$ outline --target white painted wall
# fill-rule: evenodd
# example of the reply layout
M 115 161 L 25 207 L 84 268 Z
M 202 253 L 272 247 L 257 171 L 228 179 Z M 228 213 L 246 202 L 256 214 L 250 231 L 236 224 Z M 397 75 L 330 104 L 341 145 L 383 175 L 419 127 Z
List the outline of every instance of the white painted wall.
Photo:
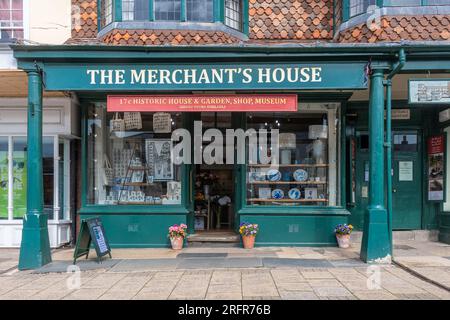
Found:
M 62 44 L 71 37 L 71 0 L 38 0 L 28 0 L 29 15 L 28 28 L 29 40 L 45 44 Z

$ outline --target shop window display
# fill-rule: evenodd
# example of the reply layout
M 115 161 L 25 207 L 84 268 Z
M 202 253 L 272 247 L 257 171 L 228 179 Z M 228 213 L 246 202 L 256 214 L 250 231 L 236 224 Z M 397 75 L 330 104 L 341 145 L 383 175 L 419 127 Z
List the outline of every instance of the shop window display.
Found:
M 320 206 L 334 206 L 338 205 L 337 186 L 337 122 L 335 112 L 318 112 L 316 113 L 255 113 L 247 115 L 247 129 L 252 128 L 256 130 L 263 129 L 269 130 L 274 129 L 279 129 L 279 166 L 257 163 L 247 163 L 247 205 Z M 259 147 L 258 152 L 265 152 Z M 267 148 L 269 154 L 271 148 Z
M 88 137 L 88 204 L 113 205 L 152 205 L 181 204 L 181 166 L 173 164 L 171 160 L 171 153 L 173 146 L 171 139 L 172 130 L 181 127 L 181 113 L 145 113 L 131 112 L 107 113 L 104 105 L 100 104 L 89 108 L 87 133 Z

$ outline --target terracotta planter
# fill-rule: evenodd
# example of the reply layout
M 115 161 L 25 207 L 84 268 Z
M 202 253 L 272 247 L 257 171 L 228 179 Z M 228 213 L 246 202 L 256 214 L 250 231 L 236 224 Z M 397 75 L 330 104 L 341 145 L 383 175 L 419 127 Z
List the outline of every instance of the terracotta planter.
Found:
M 171 243 L 173 251 L 174 250 L 181 250 L 183 248 L 183 244 L 184 238 L 182 237 L 173 237 L 175 238 L 170 238 Z
M 255 240 L 255 236 L 242 236 L 243 245 L 245 249 L 253 249 L 254 247 Z
M 350 244 L 350 234 L 344 235 L 336 234 L 336 238 L 339 246 L 341 248 L 349 248 Z

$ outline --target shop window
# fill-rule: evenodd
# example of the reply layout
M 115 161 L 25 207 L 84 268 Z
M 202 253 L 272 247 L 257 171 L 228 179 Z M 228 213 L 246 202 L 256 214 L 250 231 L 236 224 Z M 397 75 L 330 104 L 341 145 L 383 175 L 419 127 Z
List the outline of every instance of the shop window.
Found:
M 113 22 L 113 0 L 104 0 L 101 2 L 102 10 L 102 15 L 103 13 L 102 22 L 102 26 L 105 26 Z
M 50 220 L 53 220 L 54 206 L 54 151 L 54 137 L 43 137 L 43 144 L 42 148 L 43 160 L 43 172 L 44 194 L 44 212 L 48 214 Z
M 122 21 L 144 21 L 149 19 L 149 0 L 122 0 Z
M 225 24 L 230 27 L 237 30 L 242 31 L 243 27 L 242 22 L 242 0 L 225 0 Z
M 186 0 L 186 7 L 187 21 L 204 22 L 209 22 L 213 21 L 213 0 Z
M 247 129 L 251 128 L 256 130 L 263 129 L 279 129 L 279 166 L 275 167 L 265 164 L 261 164 L 262 154 L 271 152 L 272 146 L 262 149 L 260 143 L 256 149 L 258 161 L 247 165 L 247 204 L 262 206 L 334 206 L 338 205 L 337 174 L 337 158 L 338 148 L 336 110 L 311 113 L 257 113 L 249 114 L 247 118 Z M 256 152 L 249 149 L 249 153 Z
M 22 218 L 26 213 L 26 198 L 27 176 L 27 137 L 13 137 L 13 171 L 12 175 L 13 179 L 13 207 L 14 209 L 13 214 L 14 218 Z
M 181 114 L 177 113 L 107 113 L 104 105 L 100 104 L 89 108 L 87 126 L 88 148 L 88 165 L 87 172 L 88 184 L 87 203 L 105 205 L 109 204 L 128 205 L 152 205 L 181 204 L 181 166 L 173 163 L 171 157 L 171 153 L 173 145 L 171 138 L 172 130 L 181 127 Z M 153 125 L 158 121 L 158 129 Z
M 4 219 L 8 217 L 8 192 L 9 188 L 8 187 L 9 183 L 8 174 L 9 170 L 8 169 L 8 137 L 0 137 L 0 219 Z
M 446 213 L 450 212 L 450 157 L 448 156 L 450 153 L 450 127 L 446 127 L 444 130 L 445 134 L 446 145 L 445 154 L 446 154 L 445 161 L 446 161 L 445 168 L 445 199 L 446 200 L 443 204 L 443 211 L 448 212 Z
M 181 0 L 156 0 L 154 1 L 155 11 L 155 20 L 170 21 L 179 21 L 181 18 Z
M 8 42 L 12 39 L 19 39 L 24 37 L 23 10 L 23 0 L 0 0 L 0 42 Z
M 394 151 L 397 152 L 416 152 L 417 150 L 417 134 L 411 133 L 398 133 L 394 134 Z

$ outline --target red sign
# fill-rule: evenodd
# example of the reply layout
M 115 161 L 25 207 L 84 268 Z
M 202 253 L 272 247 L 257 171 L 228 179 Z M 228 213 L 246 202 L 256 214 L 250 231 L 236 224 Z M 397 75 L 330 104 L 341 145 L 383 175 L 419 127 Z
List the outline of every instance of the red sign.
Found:
M 129 96 L 109 95 L 107 98 L 107 112 L 155 112 L 159 111 L 178 112 L 257 112 L 297 112 L 297 95 L 293 94 L 270 95 L 268 94 L 252 94 L 248 95 L 151 95 Z
M 434 154 L 443 153 L 444 151 L 444 135 L 441 135 L 437 136 L 433 136 L 428 139 L 428 154 Z

